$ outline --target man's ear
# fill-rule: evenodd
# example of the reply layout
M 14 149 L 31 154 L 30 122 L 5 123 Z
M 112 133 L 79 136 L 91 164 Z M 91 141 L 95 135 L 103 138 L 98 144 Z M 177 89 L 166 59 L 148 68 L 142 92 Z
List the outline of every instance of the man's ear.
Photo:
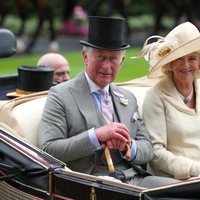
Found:
M 121 66 L 125 58 L 125 56 L 123 56 L 120 64 Z
M 85 64 L 87 64 L 88 59 L 88 55 L 86 51 L 84 50 L 82 50 L 82 56 Z

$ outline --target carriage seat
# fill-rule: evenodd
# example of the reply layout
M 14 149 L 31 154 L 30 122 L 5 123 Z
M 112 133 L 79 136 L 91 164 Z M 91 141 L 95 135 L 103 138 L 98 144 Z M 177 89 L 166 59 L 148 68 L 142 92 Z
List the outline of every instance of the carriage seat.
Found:
M 3 104 L 0 110 L 0 122 L 1 122 L 7 125 L 15 131 L 18 135 L 20 137 L 30 144 L 34 145 L 34 146 L 38 147 L 38 129 L 46 99 L 48 92 L 46 91 L 44 92 L 39 92 L 21 97 L 16 98 L 6 102 L 7 103 Z
M 132 92 L 135 96 L 137 100 L 138 108 L 138 109 L 140 116 L 142 116 L 142 112 L 143 104 L 146 92 L 162 78 L 162 76 L 157 77 L 153 78 L 151 78 L 147 76 L 145 76 L 135 79 L 124 82 L 116 83 L 115 84 L 124 88 Z
M 145 95 L 147 91 L 147 89 L 148 91 L 150 87 L 145 87 L 135 86 L 127 85 L 129 86 L 124 86 L 122 87 L 132 92 L 136 98 L 137 99 L 138 111 L 140 115 L 141 117 L 142 115 L 142 111 L 144 99 Z
M 0 109 L 0 122 L 4 123 L 10 127 L 18 133 L 20 137 L 24 138 L 27 142 L 35 146 L 39 147 L 38 142 L 38 130 L 41 117 L 46 100 L 48 92 L 46 91 L 44 92 L 40 92 L 16 98 L 5 103 Z M 142 116 L 142 106 L 146 92 L 150 87 L 149 86 L 145 86 L 145 87 L 132 84 L 127 85 L 126 83 L 125 85 L 119 86 L 125 88 L 129 90 L 136 96 L 138 104 L 139 110 L 139 112 Z

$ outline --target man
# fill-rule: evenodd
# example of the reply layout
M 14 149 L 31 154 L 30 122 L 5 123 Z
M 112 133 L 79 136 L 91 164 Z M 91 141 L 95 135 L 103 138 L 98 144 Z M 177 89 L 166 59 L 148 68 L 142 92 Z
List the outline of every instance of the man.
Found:
M 125 51 L 129 46 L 123 42 L 123 34 L 126 20 L 119 18 L 93 17 L 89 17 L 89 32 L 88 41 L 79 41 L 84 46 L 82 53 L 85 70 L 76 77 L 65 83 L 63 83 L 51 88 L 48 96 L 41 123 L 39 134 L 39 142 L 42 149 L 57 158 L 65 162 L 70 169 L 76 171 L 94 175 L 109 175 L 109 171 L 104 153 L 104 149 L 110 148 L 111 154 L 116 171 L 115 176 L 122 181 L 131 184 L 137 185 L 143 187 L 150 187 L 177 182 L 178 180 L 152 176 L 138 166 L 145 164 L 151 160 L 153 156 L 153 148 L 147 131 L 142 120 L 138 115 L 136 99 L 131 92 L 111 84 L 115 78 L 123 62 L 125 55 Z M 104 118 L 105 106 L 112 108 L 112 116 L 109 112 Z M 131 154 L 130 158 L 125 158 L 126 150 L 130 148 Z M 103 89 L 107 95 L 107 100 L 101 101 L 104 97 L 101 93 Z
M 70 77 L 69 75 L 70 73 L 70 68 L 68 60 L 63 56 L 59 54 L 55 53 L 48 53 L 44 55 L 38 60 L 37 66 L 43 66 L 50 67 L 54 69 L 53 79 L 53 83 L 56 84 L 66 81 L 68 81 Z

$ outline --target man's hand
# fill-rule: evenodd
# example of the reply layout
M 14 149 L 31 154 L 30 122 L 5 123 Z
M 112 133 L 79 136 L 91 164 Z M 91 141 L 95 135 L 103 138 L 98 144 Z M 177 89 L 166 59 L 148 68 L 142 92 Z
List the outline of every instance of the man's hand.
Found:
M 95 128 L 96 135 L 98 139 L 102 144 L 102 148 L 105 148 L 107 145 L 109 149 L 118 149 L 121 151 L 122 151 L 126 148 L 125 147 L 127 143 L 130 147 L 131 142 L 130 142 L 131 140 L 128 128 L 123 124 L 121 123 L 112 122 L 96 129 Z

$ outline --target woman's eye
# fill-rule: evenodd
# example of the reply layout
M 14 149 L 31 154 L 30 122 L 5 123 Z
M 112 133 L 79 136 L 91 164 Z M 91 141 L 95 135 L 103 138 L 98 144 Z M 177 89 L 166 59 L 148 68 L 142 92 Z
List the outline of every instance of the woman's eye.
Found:
M 197 60 L 197 57 L 191 57 L 190 60 Z

